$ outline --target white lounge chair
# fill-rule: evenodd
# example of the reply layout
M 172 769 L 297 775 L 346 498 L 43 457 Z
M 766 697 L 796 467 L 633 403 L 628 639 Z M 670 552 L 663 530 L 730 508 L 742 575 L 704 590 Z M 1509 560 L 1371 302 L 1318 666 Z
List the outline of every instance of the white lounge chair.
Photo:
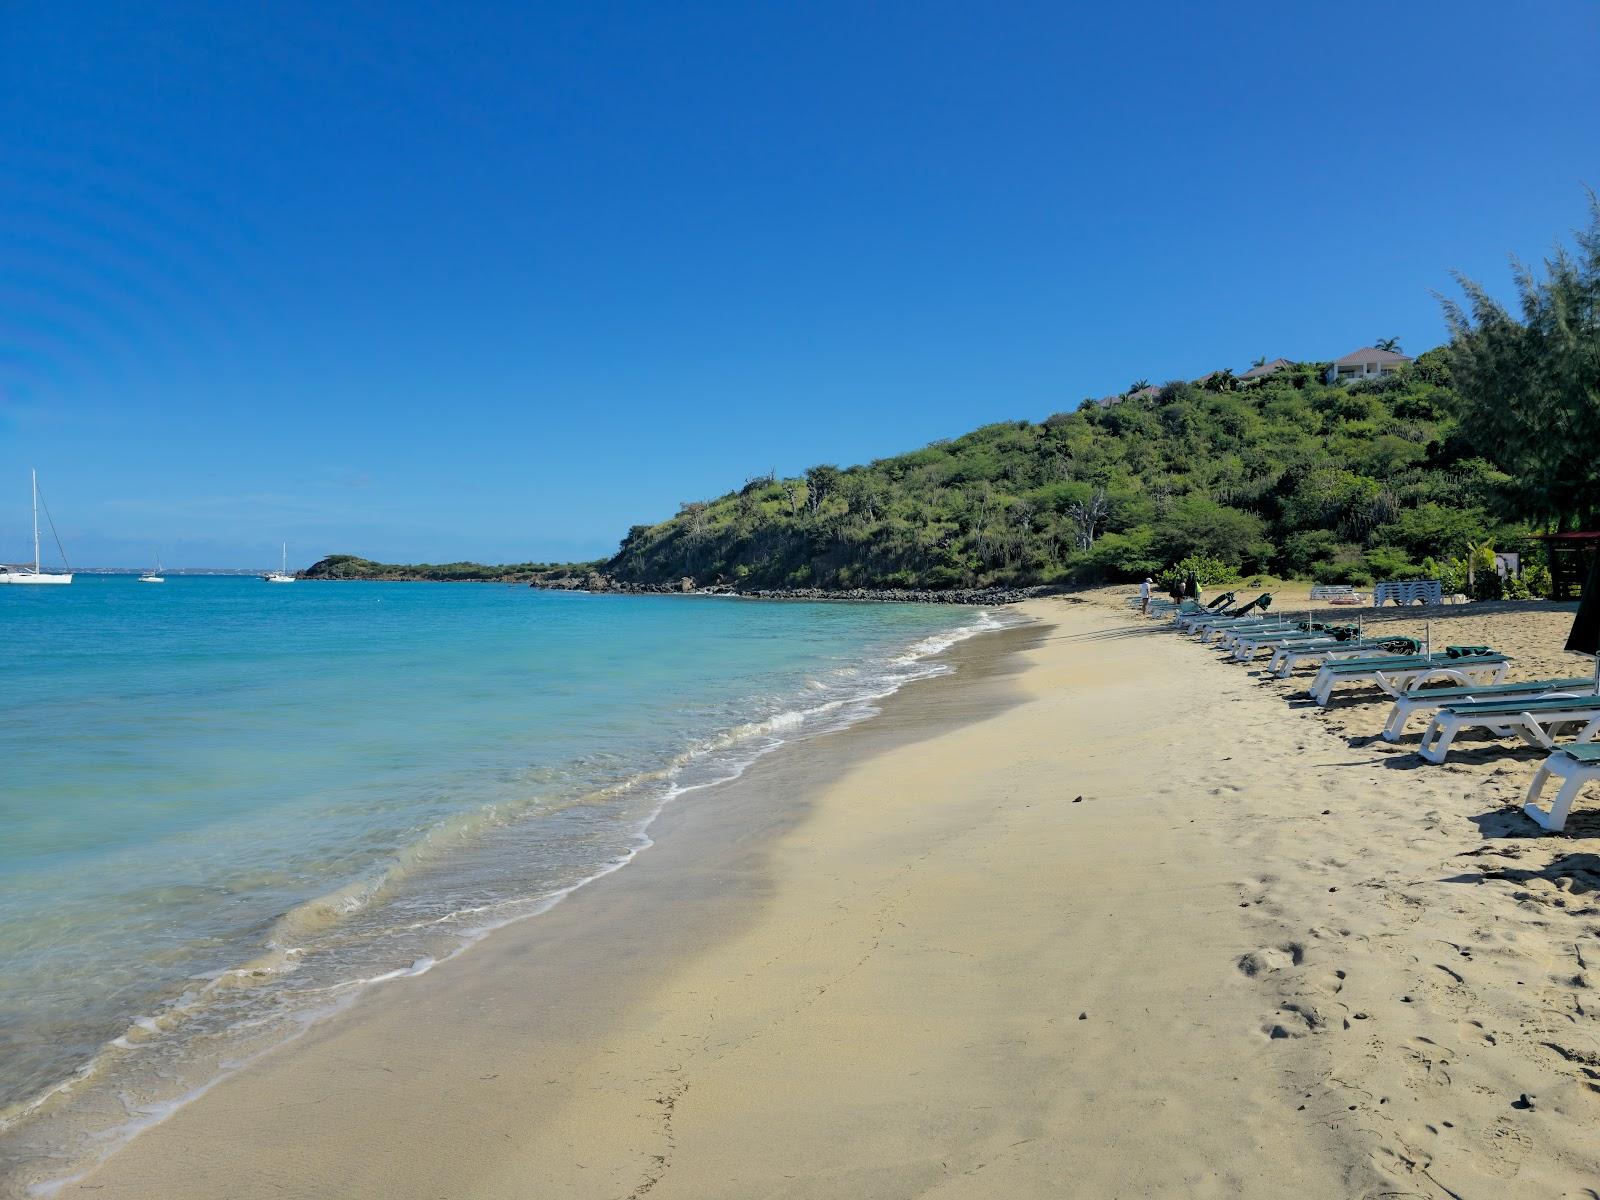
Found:
M 1181 612 L 1174 615 L 1173 620 L 1174 625 L 1184 632 L 1191 632 L 1201 623 L 1208 620 L 1222 619 L 1221 612 L 1202 607 L 1197 609 Z
M 1522 811 L 1542 828 L 1554 832 L 1562 831 L 1576 796 L 1586 783 L 1600 778 L 1600 744 L 1587 742 L 1562 746 L 1550 755 L 1535 774 Z M 1540 809 L 1538 801 L 1546 783 L 1552 777 L 1562 778 L 1563 782 L 1549 810 Z
M 1487 702 L 1508 702 L 1516 697 L 1531 698 L 1558 694 L 1577 695 L 1592 689 L 1592 679 L 1585 677 L 1412 690 L 1397 697 L 1381 733 L 1384 740 L 1394 742 L 1400 740 L 1412 716 L 1419 712 L 1439 709 L 1447 705 Z
M 1225 631 L 1237 629 L 1252 630 L 1262 630 L 1287 628 L 1288 624 L 1283 618 L 1274 616 L 1266 617 L 1252 615 L 1241 618 L 1222 618 L 1201 622 L 1191 627 L 1191 631 L 1198 634 L 1200 642 L 1208 642 Z
M 1260 625 L 1240 625 L 1217 629 L 1215 633 L 1214 642 L 1221 649 L 1236 647 L 1241 639 L 1281 636 L 1303 637 L 1310 636 L 1296 623 L 1286 618 L 1270 621 Z
M 1227 644 L 1233 646 L 1233 659 L 1243 662 L 1251 661 L 1263 650 L 1276 652 L 1281 646 L 1338 643 L 1333 634 L 1312 632 L 1296 627 L 1287 629 L 1255 632 L 1241 632 L 1228 640 Z
M 1584 695 L 1552 695 L 1446 706 L 1435 715 L 1424 734 L 1418 753 L 1427 761 L 1438 763 L 1445 761 L 1454 738 L 1468 728 L 1483 728 L 1502 738 L 1516 736 L 1531 745 L 1555 750 L 1554 731 L 1564 725 L 1579 724 L 1582 729 L 1574 741 L 1589 742 L 1600 729 L 1600 695 L 1594 694 L 1592 683 Z
M 1225 608 L 1221 611 L 1204 609 L 1178 615 L 1173 623 L 1186 632 L 1196 632 L 1201 625 L 1217 622 L 1232 622 L 1244 620 L 1263 620 L 1263 614 L 1253 613 L 1243 617 L 1234 617 L 1226 615 L 1228 610 Z
M 1415 657 L 1417 652 L 1387 648 L 1402 640 L 1394 638 L 1373 638 L 1339 642 L 1297 645 L 1289 644 L 1279 647 L 1269 661 L 1268 670 L 1279 678 L 1287 678 L 1301 667 L 1310 664 L 1324 664 L 1364 658 L 1399 657 Z M 1414 639 L 1403 639 L 1414 644 Z
M 1318 705 L 1326 706 L 1336 686 L 1350 683 L 1375 685 L 1387 694 L 1396 697 L 1434 681 L 1447 681 L 1462 686 L 1475 682 L 1496 683 L 1503 681 L 1511 660 L 1502 654 L 1486 654 L 1454 657 L 1447 654 L 1422 656 L 1397 656 L 1345 659 L 1324 663 L 1308 691 Z

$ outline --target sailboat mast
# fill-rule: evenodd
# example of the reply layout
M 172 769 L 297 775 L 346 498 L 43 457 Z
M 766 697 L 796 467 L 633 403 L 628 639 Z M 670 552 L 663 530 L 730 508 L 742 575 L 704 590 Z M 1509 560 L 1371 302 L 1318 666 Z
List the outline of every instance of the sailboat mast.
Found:
M 33 517 L 33 536 L 35 552 L 34 571 L 36 575 L 41 574 L 40 542 L 39 538 L 37 477 L 36 469 L 31 470 Z

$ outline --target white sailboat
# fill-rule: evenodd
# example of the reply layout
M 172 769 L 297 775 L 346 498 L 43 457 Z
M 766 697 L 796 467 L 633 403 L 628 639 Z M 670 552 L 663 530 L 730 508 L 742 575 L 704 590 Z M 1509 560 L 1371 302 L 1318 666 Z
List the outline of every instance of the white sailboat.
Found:
M 36 469 L 32 472 L 34 561 L 31 569 L 25 565 L 0 568 L 0 584 L 37 585 L 65 585 L 73 583 L 72 573 L 44 573 L 41 568 L 38 517 L 39 501 Z M 65 564 L 64 550 L 62 556 Z
M 165 583 L 165 578 L 161 575 L 162 569 L 158 551 L 155 556 L 156 564 L 152 571 L 140 576 L 138 581 L 142 583 Z
M 279 572 L 266 574 L 263 579 L 269 583 L 295 583 L 295 577 L 287 573 L 287 545 L 286 540 L 283 544 L 281 568 Z

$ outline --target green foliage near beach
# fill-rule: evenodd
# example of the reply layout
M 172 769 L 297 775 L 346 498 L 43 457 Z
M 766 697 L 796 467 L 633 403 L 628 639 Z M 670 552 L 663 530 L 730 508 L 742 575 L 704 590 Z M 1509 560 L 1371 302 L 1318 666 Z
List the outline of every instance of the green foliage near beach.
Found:
M 1038 423 L 1023 421 L 985 427 L 960 438 L 856 468 L 821 466 L 796 479 L 759 478 L 716 500 L 688 505 L 667 522 L 632 529 L 606 570 L 619 579 L 641 582 L 683 576 L 755 586 L 965 586 L 1131 577 L 1155 572 L 1192 555 L 1205 563 L 1208 583 L 1231 572 L 1269 572 L 1343 582 L 1420 572 L 1421 559 L 1511 532 L 1495 514 L 1503 475 L 1461 438 L 1446 351 L 1436 349 L 1396 375 L 1370 384 L 1322 384 L 1323 363 L 1295 365 L 1250 386 L 1218 373 L 1199 383 L 1173 381 L 1151 395 L 1104 407 L 1091 402 Z
M 324 578 L 534 581 L 559 586 L 720 584 L 743 588 L 957 588 L 1196 574 L 1207 585 L 1254 573 L 1361 585 L 1377 579 L 1440 578 L 1447 590 L 1499 596 L 1494 549 L 1520 550 L 1534 565 L 1512 592 L 1548 590 L 1548 576 L 1531 533 L 1596 525 L 1600 514 L 1600 228 L 1600 203 L 1592 203 L 1589 228 L 1546 262 L 1543 277 L 1519 267 L 1520 317 L 1507 311 L 1470 280 L 1460 279 L 1467 303 L 1444 302 L 1452 340 L 1381 377 L 1328 385 L 1325 363 L 1293 363 L 1248 381 L 1225 369 L 1154 388 L 1141 378 L 1121 397 L 1083 403 L 1040 422 L 1010 421 L 862 466 L 817 465 L 798 478 L 759 476 L 715 499 L 685 504 L 667 521 L 630 528 L 616 555 L 605 563 L 402 566 L 343 556 L 322 560 L 307 575 Z
M 349 555 L 333 555 L 320 560 L 302 574 L 308 579 L 385 581 L 418 580 L 457 582 L 551 582 L 577 577 L 592 571 L 597 564 L 556 564 L 534 563 L 491 565 L 468 562 L 441 564 L 387 564 Z
M 1462 437 L 1482 448 L 1508 475 L 1500 491 L 1506 512 L 1561 530 L 1594 528 L 1600 514 L 1600 360 L 1600 201 L 1591 196 L 1590 225 L 1577 235 L 1575 252 L 1563 248 L 1545 262 L 1542 277 L 1519 265 L 1516 274 L 1520 316 L 1511 314 L 1472 280 L 1460 279 L 1467 305 L 1445 303 L 1451 332 L 1454 382 L 1461 396 Z
M 1492 547 L 1530 551 L 1530 533 L 1595 523 L 1600 511 L 1600 216 L 1597 205 L 1574 253 L 1559 251 L 1540 278 L 1520 272 L 1521 319 L 1507 313 L 1472 282 L 1462 279 L 1468 307 L 1445 304 L 1452 344 L 1428 351 L 1390 375 L 1343 385 L 1323 382 L 1326 363 L 1295 363 L 1261 379 L 1240 381 L 1229 369 L 1152 389 L 1142 380 L 1111 405 L 1090 401 L 1044 421 L 996 424 L 920 450 L 856 467 L 817 466 L 798 478 L 758 477 L 716 500 L 686 504 L 670 520 L 632 528 L 605 570 L 622 581 L 694 580 L 771 587 L 942 587 L 1126 578 L 1159 573 L 1186 558 L 1203 565 L 1208 582 L 1255 571 L 1328 582 L 1366 583 L 1378 578 L 1494 576 Z M 1468 571 L 1471 559 L 1488 553 L 1489 570 Z

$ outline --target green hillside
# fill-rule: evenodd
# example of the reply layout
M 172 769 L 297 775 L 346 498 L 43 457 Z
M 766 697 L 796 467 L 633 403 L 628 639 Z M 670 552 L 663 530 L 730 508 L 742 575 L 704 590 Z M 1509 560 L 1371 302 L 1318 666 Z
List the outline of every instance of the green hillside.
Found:
M 969 588 L 1122 579 L 1194 567 L 1204 583 L 1255 573 L 1357 584 L 1379 578 L 1440 577 L 1450 591 L 1463 587 L 1472 562 L 1481 588 L 1497 588 L 1491 545 L 1540 556 L 1532 532 L 1593 526 L 1600 516 L 1600 219 L 1598 201 L 1574 251 L 1558 250 L 1540 275 L 1518 269 L 1519 312 L 1507 312 L 1471 281 L 1461 280 L 1466 303 L 1444 305 L 1452 340 L 1383 375 L 1329 385 L 1326 363 L 1286 363 L 1237 377 L 1229 370 L 1153 388 L 1141 379 L 1125 393 L 1035 422 L 1007 422 L 860 467 L 816 466 L 798 478 L 757 477 L 717 499 L 686 504 L 665 522 L 632 527 L 614 558 L 602 564 L 399 567 L 340 556 L 317 564 L 310 574 L 336 578 L 527 579 L 569 586 L 720 584 L 746 589 Z M 1538 565 L 1517 587 L 1539 591 L 1547 578 Z
M 1127 578 L 1169 569 L 1185 559 L 1211 580 L 1258 572 L 1338 583 L 1426 575 L 1462 587 L 1468 561 L 1493 567 L 1491 545 L 1539 554 L 1533 531 L 1594 527 L 1600 513 L 1600 207 L 1592 195 L 1588 227 L 1546 261 L 1542 275 L 1518 267 L 1519 312 L 1505 310 L 1470 280 L 1458 279 L 1467 300 L 1443 305 L 1452 340 L 1383 376 L 1333 384 L 1324 382 L 1325 363 L 1289 363 L 1261 377 L 1240 379 L 1229 370 L 1153 388 L 1141 379 L 1124 394 L 1045 419 L 990 426 L 914 452 L 846 470 L 823 464 L 794 479 L 757 478 L 715 500 L 684 505 L 669 521 L 633 528 L 605 570 L 619 581 L 648 582 L 685 577 L 746 587 L 949 587 Z
M 559 582 L 577 579 L 594 571 L 600 564 L 556 564 L 534 563 L 488 565 L 471 562 L 457 562 L 445 564 L 389 564 L 350 555 L 333 555 L 320 560 L 301 574 L 308 578 L 333 580 L 378 581 L 422 580 L 445 582 Z
M 1420 571 L 1427 556 L 1464 552 L 1467 544 L 1524 532 L 1492 515 L 1504 476 L 1459 435 L 1447 351 L 1434 350 L 1390 377 L 1344 386 L 1320 382 L 1326 364 L 1295 364 L 1248 385 L 1224 371 L 1197 383 L 1177 381 L 1107 406 L 1087 400 L 1076 412 L 992 426 L 917 451 L 845 470 L 821 465 L 794 479 L 758 478 L 716 500 L 686 505 L 667 522 L 632 529 L 605 570 L 620 581 L 649 582 L 684 576 L 745 586 L 823 588 L 1012 585 L 1144 575 L 1194 555 L 1212 561 L 1211 571 L 1258 572 L 1354 582 Z

